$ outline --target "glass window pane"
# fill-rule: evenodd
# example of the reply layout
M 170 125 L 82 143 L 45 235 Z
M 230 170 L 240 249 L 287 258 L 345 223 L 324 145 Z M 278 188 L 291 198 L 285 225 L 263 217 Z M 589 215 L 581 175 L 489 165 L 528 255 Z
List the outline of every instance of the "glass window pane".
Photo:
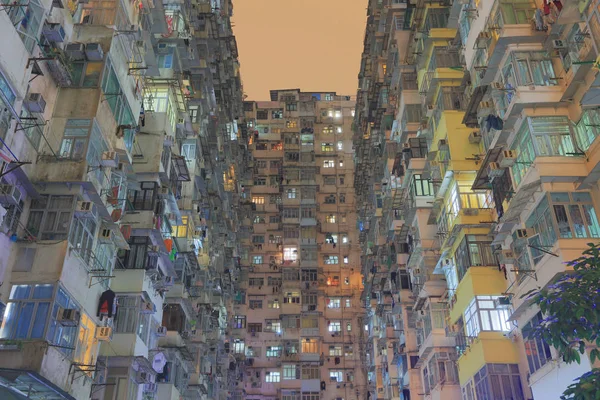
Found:
M 553 207 L 561 238 L 572 238 L 571 228 L 570 227 L 565 206 L 561 205 L 554 205 Z
M 600 237 L 600 224 L 594 209 L 593 205 L 582 205 L 583 209 L 586 223 L 591 237 L 596 238 Z
M 43 303 L 38 303 L 32 331 L 31 336 L 32 339 L 38 339 L 43 337 L 44 330 L 46 325 L 46 321 L 47 321 L 50 304 L 49 302 L 41 302 Z
M 15 334 L 15 338 L 27 338 L 33 314 L 34 304 L 32 301 L 27 303 L 20 304 L 20 311 L 17 323 L 17 328 Z
M 28 285 L 14 285 L 12 288 L 10 298 L 15 300 L 18 299 L 28 299 L 30 295 L 32 286 Z
M 18 307 L 17 303 L 8 303 L 8 304 L 5 310 L 4 315 L 2 327 L 0 331 L 0 338 L 5 339 L 10 339 L 15 326 L 17 320 L 18 312 L 19 307 Z
M 572 222 L 575 235 L 576 238 L 583 238 L 587 237 L 586 231 L 584 226 L 584 222 L 581 214 L 579 205 L 569 205 L 569 213 Z
M 53 291 L 54 289 L 54 285 L 50 284 L 41 284 L 35 286 L 33 296 L 34 299 L 48 299 L 52 298 Z

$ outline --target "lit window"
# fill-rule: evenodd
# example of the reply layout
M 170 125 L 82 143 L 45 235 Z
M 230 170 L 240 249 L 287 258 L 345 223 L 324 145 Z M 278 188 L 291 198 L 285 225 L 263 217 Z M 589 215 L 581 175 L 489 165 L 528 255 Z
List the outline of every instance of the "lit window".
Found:
M 323 167 L 326 168 L 335 168 L 335 160 L 324 160 L 323 163 Z
M 284 261 L 296 261 L 298 257 L 298 251 L 296 247 L 288 247 L 284 248 L 284 253 L 283 258 L 284 256 Z
M 245 345 L 244 341 L 239 339 L 235 339 L 233 343 L 233 353 L 236 354 L 245 354 Z
M 285 380 L 289 380 L 298 379 L 299 377 L 299 365 L 293 364 L 284 364 L 283 367 L 283 379 Z
M 335 113 L 335 118 L 339 118 L 338 119 L 342 117 L 342 113 L 341 110 L 336 110 Z
M 349 333 L 352 329 L 352 325 L 351 322 L 346 322 L 346 329 Z
M 332 117 L 334 116 L 334 111 L 332 110 L 330 110 L 327 112 L 327 116 L 331 118 Z
M 324 263 L 327 265 L 337 265 L 339 262 L 338 256 L 331 255 L 328 255 L 324 256 Z
M 342 126 L 337 126 L 336 129 L 337 134 L 341 134 L 343 131 L 343 130 Z
M 349 243 L 349 240 L 347 235 L 342 235 L 342 243 L 345 244 Z
M 344 264 L 348 264 L 349 262 L 349 256 L 344 256 L 343 258 L 343 262 Z
M 252 202 L 255 204 L 261 204 L 259 205 L 265 204 L 265 200 L 264 196 L 253 196 L 252 198 Z
M 341 370 L 331 370 L 329 371 L 330 379 L 331 381 L 342 382 L 343 382 L 343 371 Z
M 345 299 L 345 306 L 346 308 L 350 308 L 351 306 L 351 299 Z
M 344 164 L 343 160 L 340 160 L 339 163 L 339 167 L 343 167 L 344 165 Z
M 330 214 L 326 216 L 326 222 L 329 223 L 336 223 L 336 216 L 334 214 Z
M 302 353 L 318 353 L 319 349 L 319 343 L 314 340 L 316 339 L 304 338 L 306 339 L 302 339 L 302 345 L 301 343 L 302 349 Z
M 344 348 L 344 354 L 346 357 L 350 357 L 353 356 L 353 349 L 352 345 L 345 345 Z
M 265 381 L 268 383 L 276 383 L 280 382 L 280 372 L 268 371 L 265 375 Z
M 338 151 L 342 151 L 343 149 L 343 143 L 342 141 L 338 141 L 337 144 L 337 149 Z
M 297 192 L 296 188 L 290 188 L 292 189 L 287 189 L 287 198 L 290 199 L 296 199 Z
M 321 145 L 321 151 L 324 152 L 333 152 L 334 150 L 333 143 L 329 142 L 322 142 Z
M 354 117 L 355 115 L 355 111 L 353 108 L 351 111 L 351 116 Z
M 273 309 L 279 309 L 280 307 L 280 305 L 279 300 L 275 299 L 276 300 L 269 300 L 268 303 L 268 308 Z
M 324 128 L 323 126 L 322 133 L 325 134 L 333 134 L 333 126 L 325 126 Z
M 330 321 L 328 325 L 328 331 L 331 332 L 341 332 L 341 322 L 339 321 Z
M 330 345 L 329 348 L 329 356 L 342 356 L 342 346 L 340 345 Z
M 263 262 L 263 256 L 261 255 L 257 255 L 259 256 L 253 256 L 253 264 L 262 264 Z
M 341 299 L 339 298 L 330 298 L 328 302 L 327 307 L 331 309 L 339 309 L 341 306 Z
M 266 349 L 266 357 L 280 357 L 282 349 L 281 346 L 267 346 Z

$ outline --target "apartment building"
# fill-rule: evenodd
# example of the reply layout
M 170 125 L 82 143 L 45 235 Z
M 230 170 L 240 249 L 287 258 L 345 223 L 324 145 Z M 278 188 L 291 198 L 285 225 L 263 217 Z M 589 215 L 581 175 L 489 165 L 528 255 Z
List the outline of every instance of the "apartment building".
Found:
M 0 176 L 0 398 L 127 400 L 140 399 L 227 399 L 243 369 L 229 353 L 228 325 L 238 282 L 239 252 L 237 234 L 241 214 L 239 173 L 247 168 L 246 129 L 238 120 L 243 114 L 242 90 L 236 43 L 231 30 L 231 0 L 189 1 L 36 1 L 6 4 L 0 7 L 0 154 L 2 158 Z
M 353 186 L 354 174 L 352 139 L 352 124 L 355 107 L 354 98 L 330 92 L 308 92 L 293 90 L 272 90 L 270 101 L 244 101 L 244 112 L 252 161 L 243 177 L 245 198 L 253 212 L 243 221 L 240 294 L 232 315 L 232 351 L 236 359 L 245 361 L 244 388 L 236 393 L 238 399 L 267 400 L 365 399 L 367 395 L 366 368 L 364 356 L 364 317 L 359 298 L 363 289 L 356 223 L 356 205 Z
M 543 314 L 521 296 L 529 290 L 550 285 L 570 270 L 566 262 L 579 257 L 585 248 L 598 237 L 597 208 L 599 199 L 597 167 L 597 58 L 599 54 L 598 1 L 565 2 L 511 1 L 456 1 L 386 0 L 370 1 L 357 98 L 354 141 L 356 153 L 356 193 L 365 280 L 364 301 L 367 307 L 370 393 L 373 399 L 557 399 L 573 380 L 593 367 L 584 354 L 581 364 L 565 364 L 549 344 L 524 337 L 522 332 L 538 324 Z

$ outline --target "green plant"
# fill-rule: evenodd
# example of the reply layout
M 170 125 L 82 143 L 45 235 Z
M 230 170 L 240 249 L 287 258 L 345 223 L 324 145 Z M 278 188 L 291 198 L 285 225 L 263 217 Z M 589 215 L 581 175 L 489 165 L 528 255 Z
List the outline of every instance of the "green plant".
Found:
M 566 264 L 573 268 L 573 273 L 566 273 L 555 282 L 542 289 L 533 289 L 522 296 L 538 305 L 544 316 L 543 320 L 536 326 L 523 334 L 527 338 L 540 338 L 556 349 L 564 362 L 569 363 L 581 363 L 581 355 L 591 348 L 589 355 L 592 364 L 600 358 L 600 295 L 600 247 L 589 242 L 589 248 L 584 251 L 581 257 Z M 593 368 L 592 370 L 578 378 L 564 392 L 560 399 L 578 400 L 600 399 L 600 368 Z

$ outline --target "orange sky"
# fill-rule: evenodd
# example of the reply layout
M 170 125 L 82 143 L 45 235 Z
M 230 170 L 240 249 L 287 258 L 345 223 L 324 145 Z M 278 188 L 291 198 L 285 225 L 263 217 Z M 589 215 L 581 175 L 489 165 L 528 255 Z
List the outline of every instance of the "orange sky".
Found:
M 274 89 L 298 88 L 308 91 L 335 91 L 339 94 L 355 95 L 358 83 L 357 75 L 359 71 L 366 17 L 367 0 L 234 0 L 234 30 L 240 55 L 241 69 L 244 91 L 250 100 L 269 100 L 269 90 Z

